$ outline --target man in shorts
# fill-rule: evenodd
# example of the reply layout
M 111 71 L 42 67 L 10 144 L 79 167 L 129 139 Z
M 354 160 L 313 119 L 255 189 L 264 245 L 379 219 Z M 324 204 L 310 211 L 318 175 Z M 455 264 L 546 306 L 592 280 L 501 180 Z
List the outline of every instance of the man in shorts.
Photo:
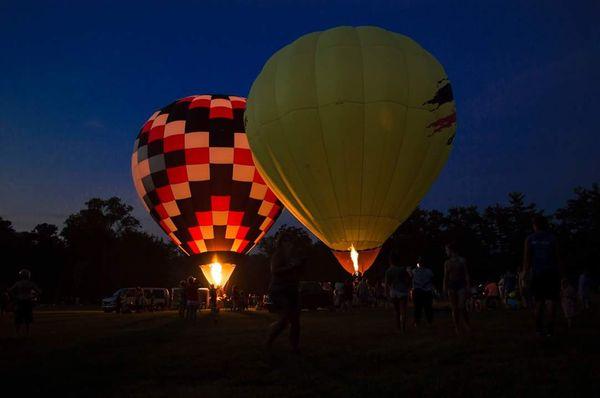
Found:
M 443 289 L 445 294 L 447 294 L 450 302 L 456 335 L 461 333 L 461 325 L 468 333 L 470 330 L 470 326 L 468 314 L 466 308 L 466 303 L 467 293 L 470 292 L 470 279 L 465 259 L 458 254 L 455 244 L 451 243 L 446 246 L 446 251 L 448 258 L 444 265 L 444 272 Z
M 414 305 L 414 322 L 415 326 L 418 326 L 420 322 L 422 314 L 424 311 L 427 322 L 431 325 L 433 320 L 433 272 L 421 260 L 412 272 L 413 301 Z
M 536 334 L 550 336 L 554 334 L 554 323 L 556 315 L 558 302 L 560 298 L 560 284 L 562 271 L 559 262 L 557 238 L 548 230 L 547 218 L 537 214 L 532 220 L 534 233 L 528 236 L 525 241 L 523 266 L 525 273 L 531 277 L 531 290 L 534 300 L 534 309 Z M 548 319 L 545 323 L 545 315 L 548 315 Z
M 41 292 L 35 283 L 30 280 L 31 276 L 31 272 L 26 269 L 22 269 L 18 274 L 19 280 L 9 289 L 9 293 L 15 304 L 15 324 L 17 337 L 18 336 L 22 335 L 22 327 L 24 326 L 25 331 L 24 335 L 29 337 L 30 325 L 33 321 L 33 303 L 35 296 L 40 294 Z
M 411 281 L 410 276 L 406 267 L 400 265 L 400 256 L 397 250 L 393 250 L 390 254 L 389 261 L 390 265 L 385 274 L 385 283 L 388 297 L 394 306 L 396 323 L 398 330 L 404 333 L 406 330 L 406 319 L 407 305 L 410 286 Z
M 272 255 L 270 263 L 271 277 L 269 288 L 269 295 L 275 305 L 276 310 L 279 314 L 279 319 L 269 326 L 269 332 L 265 346 L 267 350 L 270 350 L 275 340 L 289 325 L 290 329 L 289 341 L 293 352 L 299 353 L 300 331 L 300 314 L 301 310 L 300 306 L 299 285 L 301 274 L 306 264 L 306 260 L 294 245 L 294 240 L 291 233 L 285 232 L 278 234 L 276 241 L 276 252 Z
M 190 276 L 187 281 L 185 295 L 186 293 L 186 320 L 195 321 L 197 317 L 197 313 L 200 303 L 199 284 L 196 278 L 192 276 Z
M 209 287 L 209 298 L 211 314 L 215 323 L 217 323 L 218 319 L 217 317 L 219 312 L 217 300 L 217 295 L 218 297 L 216 286 L 215 288 L 214 284 L 210 284 Z

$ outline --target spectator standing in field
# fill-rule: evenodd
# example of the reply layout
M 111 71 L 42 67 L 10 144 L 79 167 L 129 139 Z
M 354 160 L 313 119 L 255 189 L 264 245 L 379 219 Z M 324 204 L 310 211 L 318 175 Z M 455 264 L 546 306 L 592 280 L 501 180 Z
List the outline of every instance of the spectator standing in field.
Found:
M 240 295 L 240 311 L 246 311 L 248 306 L 248 295 L 244 290 L 240 290 L 239 297 Z
M 185 280 L 181 280 L 179 284 L 180 288 L 179 293 L 179 300 L 178 305 L 179 317 L 181 318 L 185 318 L 186 314 L 187 303 L 186 302 L 186 291 L 187 283 Z
M 443 287 L 444 293 L 448 295 L 451 307 L 454 325 L 456 334 L 460 334 L 463 327 L 469 333 L 470 327 L 469 317 L 466 308 L 466 300 L 468 292 L 470 292 L 470 279 L 465 259 L 458 254 L 455 244 L 451 243 L 446 246 L 446 251 L 448 258 L 444 265 L 444 274 Z
M 501 280 L 502 284 L 501 283 L 500 293 L 502 300 L 506 306 L 510 294 L 517 291 L 517 277 L 515 273 L 510 270 L 508 270 L 503 276 Z
M 394 249 L 390 254 L 389 259 L 389 267 L 385 274 L 385 283 L 387 290 L 387 296 L 394 306 L 396 325 L 398 330 L 402 332 L 406 332 L 406 315 L 408 298 L 410 286 L 410 274 L 405 266 L 400 266 L 400 256 L 397 250 Z
M 129 313 L 135 310 L 136 303 L 135 300 L 135 296 L 136 290 L 134 289 L 127 289 L 127 290 L 123 292 L 120 296 L 120 309 L 121 313 Z M 130 300 L 130 297 L 133 297 L 133 301 Z
M 342 282 L 336 282 L 334 285 L 333 297 L 334 299 L 334 307 L 337 309 L 343 309 L 344 291 L 344 283 Z
M 579 276 L 578 283 L 578 294 L 583 310 L 587 311 L 591 309 L 591 295 L 592 281 L 589 274 L 589 272 L 587 269 Z
M 231 300 L 232 304 L 231 309 L 233 311 L 239 311 L 240 309 L 240 296 L 237 285 L 232 287 Z
M 368 283 L 369 294 L 370 300 L 370 306 L 374 307 L 378 307 L 378 302 L 376 284 L 377 283 L 372 280 Z
M 486 308 L 491 309 L 496 309 L 500 300 L 500 290 L 498 286 L 495 282 L 491 281 L 485 284 L 484 291 L 486 306 Z
M 31 281 L 31 272 L 26 269 L 22 269 L 18 274 L 19 280 L 9 289 L 9 293 L 14 302 L 15 306 L 14 310 L 16 333 L 19 336 L 23 335 L 22 330 L 24 328 L 24 336 L 29 336 L 30 330 L 30 325 L 33 321 L 33 305 L 35 297 L 41 293 L 41 291 L 36 284 Z
M 121 292 L 117 292 L 117 296 L 115 302 L 115 313 L 119 314 L 120 313 L 122 312 L 122 297 L 123 293 Z
M 567 321 L 568 329 L 572 329 L 573 320 L 576 314 L 577 308 L 577 293 L 575 289 L 569 282 L 566 278 L 563 278 L 561 282 L 561 304 L 563 311 L 565 317 Z
M 370 304 L 370 300 L 369 296 L 370 294 L 369 287 L 367 283 L 367 281 L 363 276 L 358 284 L 357 290 L 357 293 L 358 299 L 361 306 L 367 306 Z
M 295 252 L 292 239 L 289 233 L 282 232 L 277 238 L 276 250 L 271 259 L 271 279 L 269 289 L 269 295 L 273 301 L 274 305 L 280 316 L 279 320 L 270 325 L 268 338 L 266 344 L 267 349 L 270 349 L 274 341 L 285 329 L 289 324 L 290 328 L 289 342 L 294 352 L 299 351 L 300 331 L 300 314 L 299 287 L 300 275 L 305 263 L 305 259 L 301 258 Z
M 360 282 L 362 279 L 362 273 L 358 270 L 352 277 L 352 290 L 353 294 L 352 299 L 352 307 L 360 305 L 359 294 L 359 286 Z
M 545 217 L 539 215 L 534 217 L 532 221 L 534 233 L 526 238 L 524 250 L 524 269 L 527 274 L 531 274 L 531 288 L 535 304 L 534 308 L 536 331 L 538 335 L 550 336 L 554 334 L 554 325 L 560 293 L 561 272 L 559 259 L 557 239 L 548 229 L 548 223 Z
M 421 260 L 412 272 L 413 301 L 414 307 L 414 322 L 415 326 L 419 325 L 423 312 L 425 313 L 425 317 L 429 325 L 431 325 L 433 320 L 433 272 Z
M 142 312 L 144 308 L 145 300 L 144 291 L 141 287 L 137 287 L 136 290 L 135 296 L 136 308 L 136 312 Z
M 155 309 L 155 292 L 152 290 L 150 290 L 149 293 L 150 297 L 149 298 L 149 303 L 148 307 L 149 311 L 153 312 Z
M 354 289 L 353 279 L 348 277 L 344 283 L 342 301 L 342 310 L 345 311 L 350 312 L 352 308 L 353 303 Z
M 199 284 L 194 276 L 190 276 L 187 281 L 185 293 L 186 295 L 186 320 L 196 320 L 200 299 Z
M 504 287 L 506 295 L 508 295 L 511 293 L 516 291 L 517 289 L 518 280 L 517 276 L 512 270 L 508 270 L 504 276 Z
M 217 298 L 217 290 L 216 288 L 212 283 L 209 287 L 209 292 L 210 308 L 215 324 L 218 320 L 217 316 L 219 311 L 218 307 Z
M 506 308 L 513 310 L 515 310 L 519 308 L 519 301 L 517 300 L 517 296 L 516 292 L 512 291 L 514 292 L 509 293 L 507 298 L 505 302 Z
M 524 307 L 531 310 L 534 307 L 531 292 L 531 275 L 527 273 L 524 269 L 521 269 L 518 275 L 519 291 L 520 296 Z

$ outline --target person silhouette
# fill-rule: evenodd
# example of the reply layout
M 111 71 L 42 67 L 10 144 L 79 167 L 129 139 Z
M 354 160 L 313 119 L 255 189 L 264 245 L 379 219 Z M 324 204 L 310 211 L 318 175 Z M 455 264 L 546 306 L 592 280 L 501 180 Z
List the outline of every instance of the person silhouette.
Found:
M 294 248 L 292 239 L 290 235 L 284 232 L 277 237 L 276 246 L 276 250 L 271 259 L 271 279 L 269 289 L 269 295 L 273 302 L 276 310 L 279 314 L 279 319 L 270 325 L 268 337 L 266 343 L 267 350 L 271 348 L 273 343 L 276 339 L 285 329 L 289 324 L 290 328 L 290 344 L 294 352 L 298 352 L 300 339 L 300 316 L 299 287 L 300 273 L 304 265 L 305 260 L 297 256 L 294 252 Z
M 23 328 L 25 331 L 23 336 L 29 336 L 30 332 L 30 325 L 33 321 L 33 310 L 34 300 L 37 295 L 41 294 L 41 291 L 35 283 L 31 281 L 31 272 L 26 269 L 21 269 L 18 274 L 19 279 L 8 291 L 15 304 L 15 321 L 16 335 L 18 336 L 22 335 Z

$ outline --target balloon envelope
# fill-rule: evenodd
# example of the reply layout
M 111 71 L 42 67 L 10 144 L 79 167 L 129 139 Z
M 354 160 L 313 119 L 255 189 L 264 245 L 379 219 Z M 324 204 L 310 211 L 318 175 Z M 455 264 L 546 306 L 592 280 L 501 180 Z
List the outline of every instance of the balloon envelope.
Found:
M 132 171 L 135 187 L 147 210 L 174 243 L 186 253 L 203 255 L 202 263 L 212 263 L 214 253 L 219 253 L 218 261 L 234 261 L 236 256 L 248 252 L 267 232 L 281 212 L 282 206 L 274 194 L 267 186 L 255 167 L 244 129 L 243 118 L 246 102 L 242 97 L 218 95 L 197 95 L 181 99 L 154 113 L 143 126 L 135 142 L 132 158 Z
M 246 129 L 256 164 L 267 182 L 291 213 L 330 248 L 339 251 L 346 251 L 353 247 L 360 251 L 378 248 L 411 213 L 439 174 L 451 151 L 456 125 L 455 107 L 451 87 L 443 68 L 435 58 L 415 42 L 407 37 L 375 27 L 340 27 L 306 35 L 280 50 L 270 58 L 253 84 L 249 96 L 246 114 Z

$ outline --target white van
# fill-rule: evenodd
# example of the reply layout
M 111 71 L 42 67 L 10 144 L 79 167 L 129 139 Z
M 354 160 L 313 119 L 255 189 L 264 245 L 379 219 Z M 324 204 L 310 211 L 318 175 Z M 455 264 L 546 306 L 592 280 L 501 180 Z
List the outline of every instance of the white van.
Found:
M 138 308 L 137 297 L 137 288 L 120 288 L 113 295 L 102 300 L 102 308 L 104 312 L 128 312 L 136 310 Z M 143 310 L 161 310 L 169 308 L 171 304 L 170 293 L 168 289 L 162 288 L 144 287 Z

